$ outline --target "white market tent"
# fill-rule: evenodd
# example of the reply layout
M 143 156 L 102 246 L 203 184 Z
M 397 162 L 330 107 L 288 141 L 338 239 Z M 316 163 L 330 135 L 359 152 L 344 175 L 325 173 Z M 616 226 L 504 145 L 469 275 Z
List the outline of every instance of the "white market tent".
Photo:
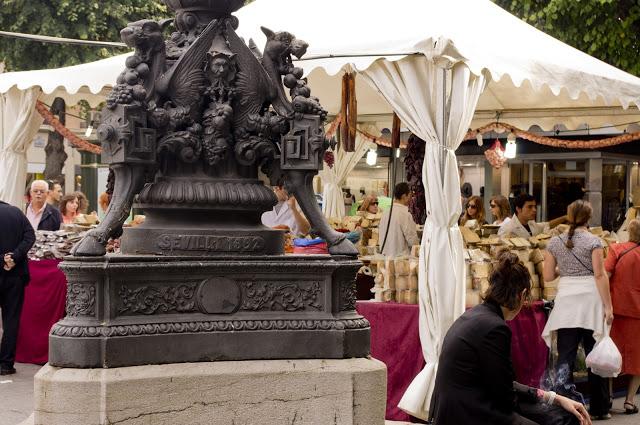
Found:
M 608 65 L 554 39 L 521 21 L 487 0 L 306 0 L 257 0 L 239 11 L 241 36 L 255 39 L 258 46 L 264 45 L 260 24 L 276 31 L 287 30 L 311 45 L 301 65 L 308 74 L 312 92 L 332 114 L 339 111 L 341 73 L 345 70 L 357 71 L 358 114 L 389 125 L 391 111 L 395 111 L 408 129 L 426 142 L 423 180 L 429 211 L 420 252 L 420 334 L 426 366 L 410 386 L 400 404 L 401 408 L 418 417 L 427 417 L 442 341 L 450 325 L 464 310 L 464 275 L 463 244 L 456 222 L 460 213 L 459 180 L 454 152 L 468 129 L 492 120 L 494 111 L 501 111 L 503 120 L 522 128 L 535 124 L 548 129 L 557 123 L 573 129 L 584 123 L 594 126 L 608 124 L 619 125 L 640 119 L 640 79 Z M 38 96 L 62 96 L 71 101 L 79 95 L 88 96 L 94 105 L 101 90 L 114 82 L 124 63 L 124 56 L 62 69 L 0 74 L 2 139 L 0 149 L 0 199 L 14 201 L 24 188 L 24 151 L 42 121 L 31 112 Z M 340 195 L 340 176 L 333 176 L 335 204 Z

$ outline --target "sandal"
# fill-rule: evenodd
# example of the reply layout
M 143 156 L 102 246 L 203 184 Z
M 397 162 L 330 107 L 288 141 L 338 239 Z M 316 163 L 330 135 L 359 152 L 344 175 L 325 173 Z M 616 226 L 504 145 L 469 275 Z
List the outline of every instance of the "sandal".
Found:
M 639 411 L 638 407 L 632 403 L 628 402 L 624 402 L 625 414 L 637 414 Z

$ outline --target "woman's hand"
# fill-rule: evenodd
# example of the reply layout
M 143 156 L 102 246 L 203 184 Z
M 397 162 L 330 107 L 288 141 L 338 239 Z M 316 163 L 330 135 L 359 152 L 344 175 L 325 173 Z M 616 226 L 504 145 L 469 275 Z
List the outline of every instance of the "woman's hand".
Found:
M 580 425 L 591 425 L 592 423 L 589 415 L 584 405 L 580 403 L 566 397 L 560 395 L 556 395 L 555 399 L 555 403 L 578 418 Z
M 607 325 L 611 325 L 612 322 L 614 317 L 612 307 L 605 307 L 605 309 L 604 314 Z

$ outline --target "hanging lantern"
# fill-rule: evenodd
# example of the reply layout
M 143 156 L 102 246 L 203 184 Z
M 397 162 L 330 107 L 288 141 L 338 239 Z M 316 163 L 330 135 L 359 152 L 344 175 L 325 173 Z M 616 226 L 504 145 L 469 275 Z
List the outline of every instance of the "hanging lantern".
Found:
M 366 163 L 371 166 L 372 166 L 376 165 L 377 161 L 377 152 L 374 150 L 369 150 L 366 157 Z
M 505 149 L 504 156 L 505 158 L 512 159 L 516 157 L 517 148 L 516 143 L 516 135 L 511 132 L 510 132 L 507 137 L 507 144 Z

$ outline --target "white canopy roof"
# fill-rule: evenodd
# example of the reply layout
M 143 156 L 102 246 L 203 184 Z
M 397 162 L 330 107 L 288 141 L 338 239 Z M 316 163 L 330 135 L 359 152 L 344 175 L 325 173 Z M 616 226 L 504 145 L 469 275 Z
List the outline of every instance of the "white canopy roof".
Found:
M 494 121 L 495 111 L 502 111 L 501 119 L 524 129 L 535 123 L 547 130 L 555 124 L 563 124 L 572 130 L 587 122 L 591 127 L 606 124 L 620 124 L 640 120 L 640 79 L 602 62 L 539 31 L 487 0 L 326 0 L 322 1 L 278 0 L 257 0 L 237 12 L 240 22 L 239 33 L 247 39 L 253 38 L 260 47 L 264 46 L 265 37 L 260 30 L 261 25 L 276 31 L 286 30 L 309 43 L 310 49 L 301 64 L 308 74 L 313 93 L 331 113 L 337 113 L 340 103 L 340 71 L 346 68 L 365 69 L 376 59 L 400 60 L 407 55 L 419 53 L 435 60 L 463 61 L 474 73 L 489 72 L 492 80 L 481 96 L 473 125 Z M 13 86 L 23 89 L 39 85 L 47 95 L 62 95 L 72 102 L 84 97 L 94 105 L 103 98 L 103 90 L 111 85 L 124 67 L 124 55 L 91 63 L 58 69 L 0 74 L 0 92 L 6 92 Z M 391 110 L 387 102 L 366 83 L 358 77 L 357 86 L 359 114 L 375 121 L 386 121 Z

